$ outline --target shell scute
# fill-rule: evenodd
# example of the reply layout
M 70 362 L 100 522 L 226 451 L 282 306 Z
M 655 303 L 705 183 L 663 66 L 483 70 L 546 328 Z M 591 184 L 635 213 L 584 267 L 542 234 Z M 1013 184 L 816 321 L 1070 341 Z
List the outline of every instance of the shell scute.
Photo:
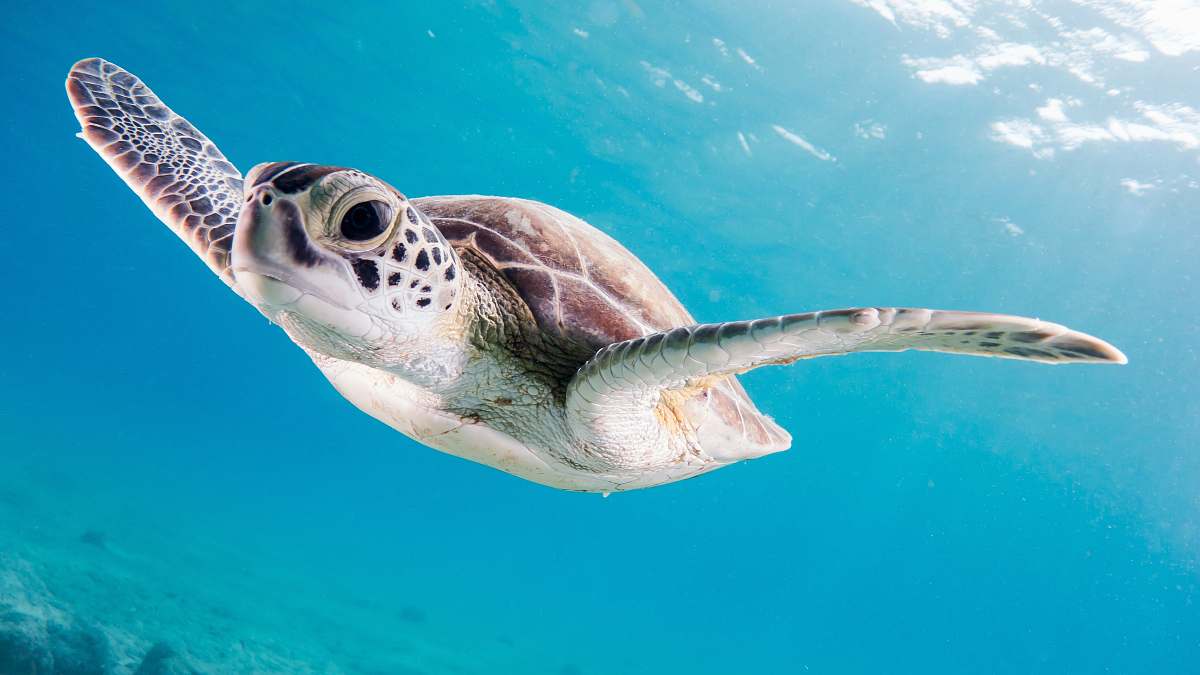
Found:
M 583 221 L 553 207 L 526 200 L 493 197 L 459 196 L 419 198 L 413 203 L 433 221 L 452 246 L 469 248 L 500 270 L 533 312 L 540 329 L 579 344 L 593 352 L 606 345 L 694 322 L 679 302 L 646 266 L 619 243 Z

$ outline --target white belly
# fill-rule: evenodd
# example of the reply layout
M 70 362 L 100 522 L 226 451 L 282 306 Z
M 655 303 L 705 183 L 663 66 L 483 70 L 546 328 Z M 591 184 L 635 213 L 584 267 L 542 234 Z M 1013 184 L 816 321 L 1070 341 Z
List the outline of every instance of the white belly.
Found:
M 422 389 L 392 374 L 353 362 L 310 354 L 318 367 L 339 393 L 362 411 L 420 443 L 455 456 L 486 465 L 543 485 L 564 490 L 607 493 L 642 488 L 680 480 L 723 466 L 724 462 L 687 461 L 661 469 L 642 472 L 635 476 L 600 475 L 576 470 L 554 459 L 555 453 L 532 447 L 509 435 L 477 420 L 465 418 L 445 411 L 438 396 Z
M 438 397 L 392 374 L 352 362 L 334 359 L 318 355 L 313 360 L 338 392 L 362 411 L 420 443 L 459 457 L 487 465 L 540 484 L 567 490 L 606 491 L 614 489 L 610 482 L 585 475 L 574 475 L 548 463 L 535 451 L 511 436 L 471 419 L 466 419 L 442 410 Z

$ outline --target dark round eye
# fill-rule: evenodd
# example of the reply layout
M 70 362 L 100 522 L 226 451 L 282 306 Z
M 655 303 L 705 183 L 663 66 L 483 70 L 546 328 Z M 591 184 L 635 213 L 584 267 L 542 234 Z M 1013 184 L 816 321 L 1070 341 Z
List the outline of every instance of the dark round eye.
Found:
M 359 203 L 352 207 L 343 217 L 340 224 L 340 230 L 343 237 L 348 240 L 358 242 L 370 240 L 382 234 L 390 224 L 390 215 L 388 205 L 381 201 L 372 200 Z

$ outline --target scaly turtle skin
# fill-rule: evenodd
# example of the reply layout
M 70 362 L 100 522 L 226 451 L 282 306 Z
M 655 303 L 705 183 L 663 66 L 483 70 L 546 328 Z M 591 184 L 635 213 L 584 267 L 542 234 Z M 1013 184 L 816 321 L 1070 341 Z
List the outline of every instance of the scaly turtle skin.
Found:
M 66 86 L 86 140 L 162 220 L 231 288 L 286 331 L 344 397 L 369 414 L 424 444 L 546 485 L 571 490 L 606 492 L 659 485 L 790 447 L 790 435 L 754 407 L 735 374 L 760 366 L 857 351 L 931 350 L 1057 363 L 1084 362 L 1125 363 L 1125 357 L 1109 343 L 1055 324 L 1013 316 L 920 309 L 857 308 L 715 324 L 697 324 L 671 292 L 628 250 L 590 225 L 558 209 L 534 201 L 482 196 L 408 198 L 384 182 L 355 169 L 291 162 L 260 163 L 244 179 L 205 136 L 163 104 L 138 78 L 101 59 L 86 59 L 72 67 Z

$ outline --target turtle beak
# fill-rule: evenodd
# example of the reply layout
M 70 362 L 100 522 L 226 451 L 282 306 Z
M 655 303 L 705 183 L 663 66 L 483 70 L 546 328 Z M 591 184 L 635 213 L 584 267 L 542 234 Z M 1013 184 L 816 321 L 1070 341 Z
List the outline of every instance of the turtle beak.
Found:
M 235 231 L 231 254 L 231 268 L 237 284 L 250 300 L 264 310 L 285 308 L 306 295 L 312 295 L 332 305 L 347 309 L 355 304 L 353 297 L 342 298 L 338 290 L 352 288 L 352 283 L 339 259 L 321 249 L 308 235 L 301 207 L 293 196 L 280 194 L 268 180 L 257 185 L 253 181 L 262 164 L 248 176 L 246 197 Z
M 231 267 L 236 285 L 245 297 L 270 319 L 292 333 L 288 326 L 317 323 L 349 339 L 363 338 L 371 333 L 372 324 L 368 315 L 359 308 L 362 298 L 351 293 L 355 287 L 345 266 L 335 257 L 321 249 L 307 234 L 300 205 L 290 196 L 281 194 L 268 183 L 255 186 L 248 180 L 250 186 L 238 222 L 231 251 Z M 326 345 L 292 335 L 303 346 L 322 351 Z

